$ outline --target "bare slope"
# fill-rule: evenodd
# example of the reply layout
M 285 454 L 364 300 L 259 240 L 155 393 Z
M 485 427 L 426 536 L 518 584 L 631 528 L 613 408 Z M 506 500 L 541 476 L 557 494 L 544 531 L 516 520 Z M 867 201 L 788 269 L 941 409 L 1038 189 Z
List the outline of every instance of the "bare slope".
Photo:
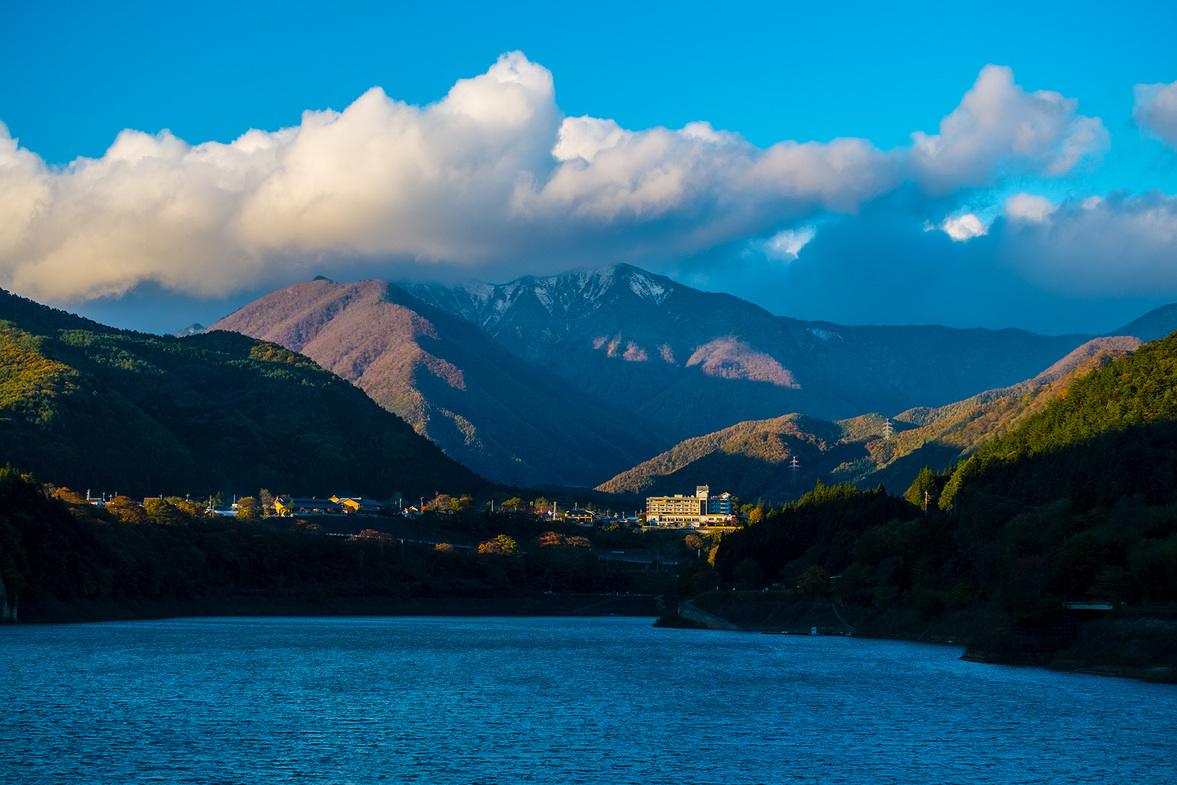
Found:
M 496 481 L 529 486 L 560 484 L 590 486 L 662 449 L 670 442 L 639 420 L 581 394 L 575 381 L 557 378 L 511 354 L 473 324 L 423 304 L 395 285 L 373 280 L 345 285 L 318 279 L 272 293 L 218 322 L 213 328 L 226 329 L 269 340 L 305 354 L 366 391 L 380 405 L 397 414 L 461 463 Z

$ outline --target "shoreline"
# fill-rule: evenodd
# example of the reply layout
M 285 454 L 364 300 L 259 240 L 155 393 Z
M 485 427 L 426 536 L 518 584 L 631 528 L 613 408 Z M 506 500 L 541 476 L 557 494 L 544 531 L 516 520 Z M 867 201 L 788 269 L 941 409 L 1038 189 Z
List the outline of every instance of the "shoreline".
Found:
M 15 625 L 63 624 L 196 617 L 237 617 L 430 616 L 554 616 L 583 617 L 616 615 L 655 618 L 678 602 L 677 598 L 654 595 L 553 594 L 547 595 L 508 597 L 449 597 L 403 598 L 372 596 L 317 598 L 265 595 L 227 595 L 170 601 L 96 599 L 42 603 L 31 609 L 21 608 Z
M 886 639 L 965 646 L 961 660 L 980 663 L 1043 668 L 1057 671 L 1128 678 L 1157 683 L 1177 684 L 1177 621 L 1135 616 L 1080 620 L 1072 619 L 1070 624 L 1042 626 L 1010 625 L 1005 615 L 991 610 L 953 611 L 926 617 L 911 609 L 880 612 L 870 607 L 838 606 L 832 602 L 798 601 L 756 593 L 720 593 L 698 596 L 680 604 L 677 613 L 669 612 L 658 619 L 657 626 L 767 633 L 843 635 L 873 639 Z M 1066 635 L 1060 635 L 1059 626 L 1066 628 Z
M 723 604 L 705 611 L 683 602 L 696 612 L 680 616 L 678 598 L 665 595 L 563 594 L 504 597 L 430 597 L 402 598 L 371 596 L 319 598 L 252 594 L 205 597 L 180 601 L 104 600 L 55 601 L 37 606 L 12 625 L 36 625 L 210 617 L 383 617 L 406 616 L 464 617 L 592 617 L 619 616 L 647 618 L 657 627 L 805 635 L 818 634 L 965 646 L 962 661 L 1044 669 L 1177 685 L 1177 668 L 1171 643 L 1177 636 L 1177 624 L 1150 619 L 1112 619 L 1087 622 L 1075 641 L 1065 647 L 1034 651 L 1009 646 L 997 633 L 993 614 L 962 612 L 931 620 L 904 611 L 871 616 L 865 609 L 845 608 L 840 611 L 830 603 L 775 603 L 739 602 L 738 618 L 732 618 Z

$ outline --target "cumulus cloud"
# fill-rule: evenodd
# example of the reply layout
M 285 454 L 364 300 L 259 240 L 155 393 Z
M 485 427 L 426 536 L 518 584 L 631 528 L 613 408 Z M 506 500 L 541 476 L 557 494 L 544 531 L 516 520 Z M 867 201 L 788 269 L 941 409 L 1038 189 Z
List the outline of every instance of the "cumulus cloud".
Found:
M 954 241 L 963 242 L 987 234 L 988 228 L 976 214 L 966 213 L 961 215 L 949 216 L 938 227 Z
M 692 123 L 680 131 L 658 128 L 635 133 L 607 135 L 603 145 L 592 144 L 599 136 L 585 136 L 586 118 L 563 121 L 560 151 L 566 155 L 574 148 L 583 151 L 560 162 L 545 180 L 525 178 L 515 190 L 511 204 L 512 216 L 540 227 L 557 227 L 581 247 L 620 258 L 640 259 L 643 254 L 684 255 L 738 238 L 759 235 L 777 224 L 828 210 L 849 211 L 895 187 L 902 178 L 893 158 L 862 140 L 836 140 L 829 144 L 781 143 L 762 151 L 735 134 L 716 131 L 705 123 Z
M 1134 86 L 1134 101 L 1133 117 L 1137 124 L 1173 146 L 1177 148 L 1177 82 L 1169 84 L 1139 84 Z
M 1099 120 L 1078 115 L 1075 101 L 1049 92 L 1028 93 L 1016 85 L 1008 68 L 987 67 L 934 137 L 916 133 L 911 147 L 885 151 L 862 139 L 836 139 L 827 143 L 786 141 L 761 149 L 740 136 L 697 121 L 679 129 L 626 130 L 608 118 L 564 117 L 556 103 L 552 73 L 517 52 L 504 55 L 483 74 L 459 81 L 438 103 L 419 107 L 400 102 L 374 87 L 342 111 L 306 111 L 297 127 L 271 131 L 252 130 L 230 143 L 190 144 L 168 133 L 122 132 L 101 158 L 76 160 L 64 168 L 49 167 L 0 126 L 0 284 L 39 299 L 60 302 L 123 294 L 144 283 L 210 298 L 261 285 L 276 286 L 335 269 L 381 276 L 391 264 L 460 266 L 472 272 L 554 272 L 580 264 L 689 256 L 756 238 L 779 259 L 796 256 L 815 235 L 805 226 L 827 214 L 853 214 L 911 181 L 933 194 L 990 182 L 1006 171 L 1058 176 L 1101 149 L 1107 136 Z M 962 237 L 977 229 L 962 215 L 944 229 Z
M 1057 205 L 1044 197 L 1023 193 L 1019 193 L 1007 198 L 1004 205 L 1004 213 L 1006 217 L 1020 221 L 1039 223 L 1046 221 L 1057 209 Z
M 558 140 L 552 152 L 555 158 L 560 161 L 571 161 L 580 159 L 589 164 L 599 152 L 613 148 L 632 137 L 633 133 L 622 129 L 615 121 L 584 116 L 577 118 L 567 118 L 561 124 L 558 135 Z
M 797 229 L 789 229 L 779 232 L 760 245 L 768 258 L 786 261 L 796 259 L 802 248 L 816 236 L 817 228 L 813 226 L 807 226 Z
M 933 193 L 946 193 L 961 187 L 990 185 L 996 172 L 1012 171 L 1057 177 L 1070 171 L 1083 159 L 1101 154 L 1108 144 L 1108 134 L 1099 118 L 1090 118 L 1077 113 L 1077 101 L 1049 91 L 1027 92 L 1014 83 L 1011 68 L 991 65 L 985 67 L 958 107 L 940 122 L 940 134 L 913 133 L 911 155 L 914 178 Z

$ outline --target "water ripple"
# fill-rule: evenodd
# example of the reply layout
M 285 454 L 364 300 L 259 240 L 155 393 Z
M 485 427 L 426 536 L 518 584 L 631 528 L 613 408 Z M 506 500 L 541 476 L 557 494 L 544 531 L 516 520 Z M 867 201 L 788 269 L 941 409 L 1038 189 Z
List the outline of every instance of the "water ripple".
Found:
M 1176 689 L 1172 686 L 961 662 L 958 648 L 887 641 L 661 630 L 635 619 L 196 619 L 0 629 L 0 691 L 9 699 L 0 720 L 0 783 L 49 783 L 443 783 L 873 783 L 1170 783 L 1177 780 Z

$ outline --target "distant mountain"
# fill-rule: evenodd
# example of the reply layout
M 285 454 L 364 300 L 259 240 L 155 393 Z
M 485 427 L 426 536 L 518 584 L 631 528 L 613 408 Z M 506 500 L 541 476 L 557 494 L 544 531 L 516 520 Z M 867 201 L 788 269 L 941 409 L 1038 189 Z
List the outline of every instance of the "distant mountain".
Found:
M 893 417 L 893 435 L 884 435 L 886 418 L 876 413 L 831 423 L 794 414 L 768 420 L 744 422 L 705 436 L 690 439 L 600 485 L 597 490 L 619 494 L 659 495 L 688 492 L 697 485 L 710 484 L 716 492 L 728 491 L 747 501 L 762 498 L 778 500 L 794 499 L 812 488 L 818 479 L 830 485 L 850 481 L 866 488 L 882 484 L 893 493 L 903 493 L 925 465 L 938 471 L 976 451 L 987 440 L 1007 432 L 1067 389 L 1076 378 L 1133 352 L 1141 343 L 1133 337 L 1093 339 L 1033 378 L 1011 387 L 989 391 L 943 407 L 913 409 Z
M 1052 400 L 1065 394 L 1072 384 L 1092 371 L 1132 354 L 1142 343 L 1132 335 L 1092 339 L 1033 378 L 1006 388 L 984 392 L 960 402 L 933 409 L 917 408 L 896 415 L 893 420 L 898 427 L 894 438 L 879 443 L 871 456 L 877 466 L 864 477 L 856 479 L 861 486 L 882 484 L 894 493 L 903 493 L 924 466 L 938 471 L 975 452 L 985 443 L 1017 427 L 1028 417 L 1044 409 Z
M 583 379 L 556 377 L 548 369 L 515 356 L 470 322 L 429 306 L 394 285 L 376 280 L 344 285 L 321 279 L 274 292 L 216 323 L 213 328 L 231 330 L 273 342 L 302 353 L 365 390 L 378 404 L 396 413 L 458 461 L 495 480 L 518 485 L 591 485 L 667 447 L 671 441 L 645 420 L 580 392 Z
M 491 485 L 444 455 L 401 420 L 378 407 L 360 391 L 302 356 L 275 345 L 227 332 L 202 333 L 181 339 L 121 331 L 0 291 L 0 460 L 77 491 L 114 492 L 136 496 L 170 493 L 253 495 L 261 488 L 298 495 L 347 493 L 386 498 L 398 491 L 412 496 L 439 490 L 481 492 Z
M 840 467 L 870 460 L 865 439 L 849 439 L 839 424 L 791 414 L 767 420 L 743 422 L 717 432 L 690 439 L 598 486 L 597 490 L 622 495 L 669 495 L 692 492 L 697 485 L 709 485 L 715 493 L 730 492 L 746 502 L 760 498 L 781 499 L 796 498 L 813 487 L 816 479 L 828 478 Z M 794 470 L 790 464 L 795 457 L 798 465 Z M 880 426 L 883 418 L 876 417 Z
M 174 337 L 187 337 L 205 332 L 206 328 L 202 325 L 198 323 L 194 323 L 174 333 Z
M 1163 338 L 1177 330 L 1177 304 L 1170 304 L 1153 310 L 1136 320 L 1107 335 L 1133 336 L 1145 342 L 1149 342 Z
M 792 411 L 823 419 L 840 419 L 868 412 L 898 412 L 917 406 L 940 406 L 1029 378 L 1093 336 L 1044 336 L 1020 330 L 952 329 L 938 326 L 854 327 L 779 317 L 730 295 L 705 293 L 627 265 L 618 266 L 545 278 L 525 277 L 504 285 L 468 284 L 450 287 L 432 284 L 403 285 L 419 299 L 475 323 L 519 357 L 537 363 L 603 401 L 626 401 L 635 412 L 668 427 L 678 439 L 717 431 L 743 421 L 775 418 Z
M 364 389 L 382 406 L 399 414 L 453 457 L 496 481 L 532 485 L 596 485 L 684 440 L 721 431 L 742 422 L 777 419 L 790 413 L 828 421 L 946 405 L 1027 380 L 1093 336 L 1044 336 L 1020 330 L 952 329 L 938 326 L 856 327 L 779 317 L 730 295 L 705 293 L 625 264 L 544 278 L 527 277 L 505 284 L 468 283 L 452 286 L 371 281 L 342 285 L 322 278 L 271 294 L 213 325 L 275 342 L 303 353 Z

